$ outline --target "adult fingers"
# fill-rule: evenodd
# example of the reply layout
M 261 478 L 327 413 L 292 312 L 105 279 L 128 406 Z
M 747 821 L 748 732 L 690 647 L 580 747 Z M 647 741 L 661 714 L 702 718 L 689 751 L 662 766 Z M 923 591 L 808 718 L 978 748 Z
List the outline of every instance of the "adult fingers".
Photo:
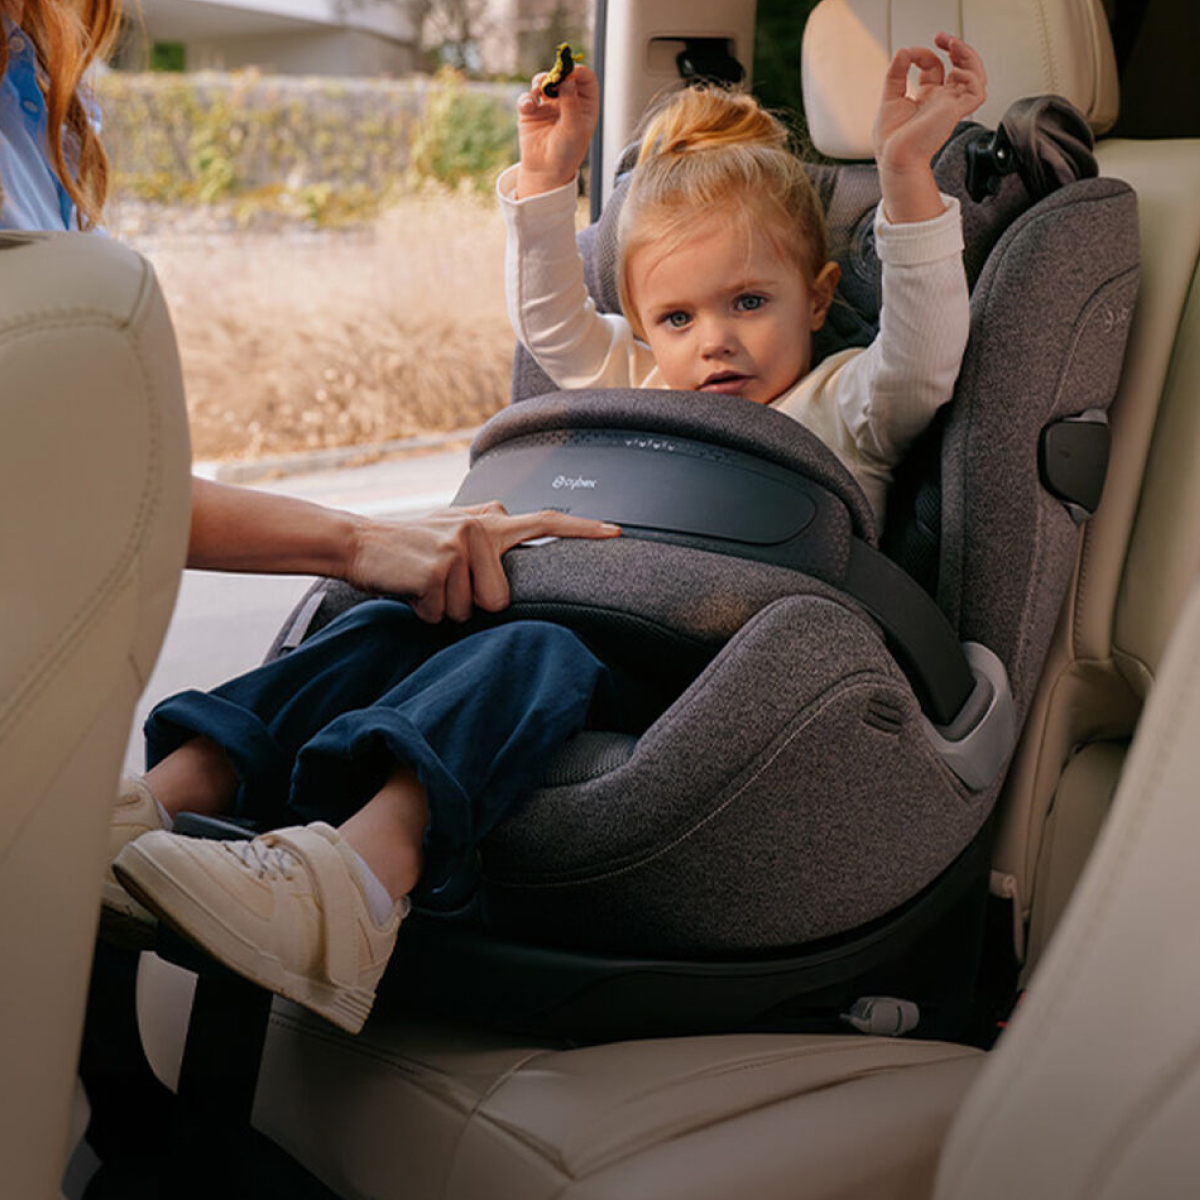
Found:
M 469 553 L 474 604 L 485 611 L 495 612 L 507 607 L 510 601 L 510 587 L 500 557 L 505 547 L 496 539 L 484 523 L 480 522 L 472 526 L 469 532 Z
M 450 564 L 446 577 L 444 589 L 444 616 L 450 620 L 460 623 L 466 621 L 471 615 L 473 608 L 472 565 L 469 553 L 457 555 Z
M 469 514 L 480 516 L 506 515 L 507 511 L 501 501 L 491 500 L 474 505 L 456 507 L 443 510 L 448 514 Z
M 445 593 L 443 581 L 438 580 L 435 585 L 427 587 L 425 591 L 416 596 L 406 597 L 415 614 L 423 621 L 431 624 L 435 624 L 441 621 L 445 612 Z
M 551 510 L 545 510 L 507 518 L 502 529 L 498 531 L 500 535 L 499 547 L 505 550 L 523 541 L 543 537 L 611 538 L 620 534 L 619 526 L 593 519 L 575 516 Z

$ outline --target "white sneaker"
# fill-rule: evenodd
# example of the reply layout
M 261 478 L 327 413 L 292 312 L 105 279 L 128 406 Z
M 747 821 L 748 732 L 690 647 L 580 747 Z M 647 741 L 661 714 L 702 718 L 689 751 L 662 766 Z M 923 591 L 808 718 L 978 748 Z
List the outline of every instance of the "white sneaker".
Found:
M 152 832 L 126 845 L 113 865 L 118 879 L 146 907 L 240 975 L 313 1010 L 350 1033 L 359 1032 L 373 1004 L 376 986 L 390 957 L 408 901 L 401 900 L 383 927 L 371 918 L 354 851 L 336 830 L 323 823 L 277 830 L 248 841 L 203 840 L 165 832 Z
M 124 774 L 120 782 L 116 804 L 111 821 L 108 842 L 109 866 L 105 873 L 102 886 L 102 931 L 112 940 L 142 944 L 152 941 L 155 918 L 123 888 L 114 875 L 111 863 L 127 844 L 149 832 L 164 829 L 159 804 L 142 777 Z

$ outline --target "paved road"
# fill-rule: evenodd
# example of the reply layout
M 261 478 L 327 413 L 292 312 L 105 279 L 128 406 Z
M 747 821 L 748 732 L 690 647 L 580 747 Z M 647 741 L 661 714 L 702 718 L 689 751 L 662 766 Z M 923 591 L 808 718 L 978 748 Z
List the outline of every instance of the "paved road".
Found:
M 152 705 L 162 698 L 190 687 L 208 688 L 257 664 L 294 604 L 311 583 L 311 579 L 291 576 L 234 575 L 189 570 L 184 575 L 176 608 L 157 666 L 138 705 L 126 758 L 127 770 L 142 770 L 141 724 Z M 454 449 L 394 458 L 368 465 L 295 476 L 256 486 L 375 516 L 414 515 L 448 505 L 467 467 L 466 445 Z

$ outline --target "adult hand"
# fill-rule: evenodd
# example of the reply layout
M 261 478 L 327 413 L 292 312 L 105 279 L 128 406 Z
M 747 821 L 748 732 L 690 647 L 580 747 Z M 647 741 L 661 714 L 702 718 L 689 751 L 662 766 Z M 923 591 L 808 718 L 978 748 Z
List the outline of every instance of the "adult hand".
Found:
M 573 181 L 586 156 L 599 113 L 599 83 L 594 73 L 585 66 L 577 65 L 559 86 L 557 98 L 547 97 L 540 89 L 545 72 L 534 76 L 530 92 L 521 95 L 518 100 L 518 132 L 521 160 L 518 168 L 516 196 L 522 198 L 553 190 Z
M 404 596 L 421 619 L 435 624 L 444 618 L 459 622 L 467 620 L 475 607 L 491 612 L 502 610 L 510 601 L 509 584 L 501 562 L 502 553 L 521 542 L 542 537 L 612 538 L 621 534 L 618 526 L 552 511 L 511 515 L 497 502 L 477 506 L 447 509 L 413 521 L 365 522 L 358 529 L 357 546 L 347 580 L 367 590 Z
M 930 189 L 933 183 L 930 160 L 951 134 L 956 124 L 978 108 L 986 97 L 986 74 L 981 57 L 970 45 L 955 37 L 939 32 L 934 44 L 948 55 L 952 67 L 947 73 L 940 58 L 928 47 L 898 49 L 888 69 L 873 132 L 873 141 L 883 189 L 885 210 L 892 221 L 915 221 L 939 214 L 940 204 L 928 213 Z M 919 68 L 916 85 L 910 95 L 906 81 L 912 66 Z

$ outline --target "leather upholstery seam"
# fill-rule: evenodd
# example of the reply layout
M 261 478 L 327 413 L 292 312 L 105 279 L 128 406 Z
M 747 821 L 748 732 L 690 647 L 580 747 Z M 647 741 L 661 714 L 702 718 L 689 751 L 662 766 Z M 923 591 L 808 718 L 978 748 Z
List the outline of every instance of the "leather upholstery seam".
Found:
M 538 1153 L 561 1172 L 565 1178 L 574 1182 L 590 1177 L 616 1163 L 626 1161 L 648 1150 L 679 1139 L 701 1135 L 707 1130 L 806 1097 L 813 1096 L 864 1080 L 904 1071 L 914 1064 L 891 1063 L 873 1066 L 866 1065 L 820 1083 L 750 1100 L 739 1106 L 706 1116 L 680 1117 L 669 1123 L 659 1124 L 639 1137 L 625 1141 L 584 1164 L 582 1172 L 573 1170 L 561 1151 L 523 1129 L 490 1114 L 480 1113 L 480 1120 Z M 757 1062 L 732 1064 L 719 1070 L 693 1073 L 692 1079 L 713 1079 L 758 1069 L 763 1064 Z M 935 1066 L 972 1059 L 978 1052 L 962 1046 L 958 1052 L 920 1061 L 919 1066 Z M 782 1065 L 790 1059 L 808 1061 L 823 1054 L 836 1054 L 845 1047 L 828 1047 L 817 1050 L 803 1050 L 798 1054 L 777 1056 L 769 1065 Z M 668 1089 L 656 1088 L 650 1094 L 664 1095 Z M 628 1096 L 621 1103 L 628 1104 Z
M 15 683 L 8 702 L 0 708 L 0 738 L 4 737 L 23 709 L 35 701 L 41 692 L 53 682 L 62 666 L 102 615 L 95 610 L 116 592 L 134 561 L 137 548 L 144 540 L 150 517 L 157 505 L 152 496 L 157 492 L 162 470 L 160 423 L 150 401 L 152 391 L 140 336 L 128 340 L 141 375 L 141 403 L 149 434 L 147 459 L 149 470 L 124 544 L 107 571 L 91 589 Z M 123 323 L 87 310 L 78 310 L 89 312 L 91 320 L 81 322 L 65 316 L 24 324 L 10 340 L 35 336 L 58 327 L 114 329 L 123 333 L 129 330 L 133 317 Z M 146 279 L 134 307 L 134 314 L 139 313 L 146 302 Z

